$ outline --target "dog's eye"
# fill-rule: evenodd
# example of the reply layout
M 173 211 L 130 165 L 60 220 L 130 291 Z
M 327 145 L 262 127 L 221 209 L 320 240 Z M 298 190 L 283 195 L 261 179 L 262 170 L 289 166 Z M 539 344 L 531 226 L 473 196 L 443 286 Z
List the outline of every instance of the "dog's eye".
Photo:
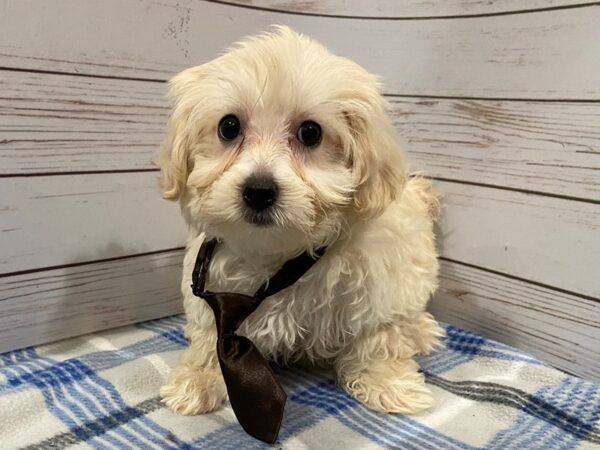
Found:
M 300 142 L 304 145 L 308 147 L 312 147 L 317 145 L 321 142 L 322 133 L 321 128 L 319 124 L 313 121 L 304 121 L 300 126 L 297 133 L 297 137 Z
M 224 141 L 231 141 L 238 137 L 240 133 L 241 129 L 240 121 L 236 116 L 232 114 L 228 114 L 221 119 L 218 126 L 218 134 L 220 138 Z

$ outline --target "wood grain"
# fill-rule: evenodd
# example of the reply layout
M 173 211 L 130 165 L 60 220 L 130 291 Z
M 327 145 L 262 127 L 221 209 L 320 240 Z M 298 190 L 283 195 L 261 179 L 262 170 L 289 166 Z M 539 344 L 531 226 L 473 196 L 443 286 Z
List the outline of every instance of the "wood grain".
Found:
M 163 83 L 30 73 L 0 71 L 0 174 L 46 173 L 80 171 L 95 171 L 153 169 L 152 159 L 157 155 L 166 121 L 167 109 Z
M 156 254 L 0 278 L 0 352 L 35 344 L 42 343 L 181 312 L 179 284 L 183 251 L 177 250 Z M 596 302 L 448 261 L 443 261 L 440 276 L 441 286 L 429 307 L 438 319 L 479 332 L 487 336 L 524 350 L 562 369 L 581 376 L 597 380 L 600 369 L 596 356 L 600 335 L 600 305 Z
M 484 1 L 470 0 L 454 0 L 433 2 L 429 0 L 373 0 L 369 1 L 359 0 L 303 0 L 299 1 L 289 0 L 228 0 L 222 1 L 216 0 L 216 3 L 233 4 L 250 7 L 285 12 L 294 12 L 300 14 L 351 17 L 379 17 L 403 19 L 412 18 L 435 18 L 451 16 L 465 16 L 513 13 L 551 8 L 575 6 L 594 3 L 594 0 L 581 1 L 575 0 L 529 0 L 525 2 L 521 0 Z
M 97 263 L 0 278 L 0 352 L 56 340 L 182 312 L 182 302 L 179 289 L 183 251 L 177 250 L 168 252 Z
M 351 58 L 385 79 L 387 94 L 560 99 L 600 99 L 600 61 L 594 46 L 584 44 L 600 40 L 600 5 L 511 16 L 509 21 L 505 16 L 454 19 L 400 21 L 315 17 L 260 11 L 215 3 L 195 2 L 184 6 L 176 0 L 157 2 L 126 2 L 111 0 L 100 2 L 65 0 L 58 7 L 42 0 L 0 0 L 0 67 L 163 80 L 181 69 L 208 61 L 242 36 L 268 29 L 272 23 L 287 24 L 318 39 L 336 53 Z
M 0 274 L 123 256 L 183 246 L 185 238 L 185 228 L 178 209 L 178 205 L 161 199 L 157 185 L 157 173 L 144 173 L 29 177 L 17 178 L 0 178 L 0 249 Z
M 160 199 L 155 188 L 156 173 L 87 175 L 0 179 L 0 190 L 7 194 L 0 206 L 1 222 L 0 245 L 3 249 L 0 265 L 3 273 L 81 262 L 177 247 L 184 243 L 184 228 L 176 205 Z M 438 182 L 435 187 L 444 194 L 440 237 L 441 253 L 445 257 L 495 270 L 586 295 L 600 297 L 600 284 L 597 278 L 597 256 L 600 252 L 598 233 L 600 221 L 600 205 L 449 182 Z
M 162 137 L 167 112 L 163 82 L 180 69 L 207 62 L 240 37 L 265 30 L 273 23 L 287 24 L 318 39 L 336 53 L 351 58 L 383 77 L 398 134 L 406 145 L 413 168 L 444 180 L 435 184 L 445 196 L 439 235 L 442 262 L 441 287 L 431 306 L 439 318 L 524 349 L 572 373 L 598 379 L 600 285 L 596 268 L 600 247 L 599 163 L 600 63 L 595 42 L 600 42 L 600 4 L 583 0 L 480 1 L 454 0 L 446 2 L 374 0 L 285 1 L 249 0 L 179 2 L 175 0 L 125 2 L 65 0 L 58 5 L 38 0 L 0 0 L 0 129 L 0 351 L 30 345 L 180 312 L 179 286 L 184 228 L 177 206 L 159 199 L 155 171 L 152 162 Z M 64 175 L 70 172 L 110 172 L 114 173 Z M 546 11 L 518 13 L 522 9 Z
M 390 98 L 394 124 L 408 154 L 412 169 L 423 172 L 430 176 L 474 183 L 483 183 L 497 186 L 600 201 L 600 103 L 584 103 L 503 101 L 418 98 Z
M 598 276 L 598 256 L 600 252 L 600 205 L 498 189 L 447 182 L 438 182 L 434 185 L 443 194 L 442 205 L 442 216 L 438 236 L 441 255 L 452 260 L 467 263 L 600 299 L 600 280 Z
M 431 176 L 469 182 L 479 182 L 511 188 L 599 201 L 600 141 L 600 103 L 507 101 L 390 97 L 391 115 L 413 169 Z M 0 72 L 0 175 L 125 170 L 152 170 L 163 135 L 168 110 L 162 83 L 32 73 Z
M 597 355 L 600 344 L 600 303 L 573 295 L 567 294 L 448 261 L 442 261 L 440 279 L 441 286 L 429 307 L 437 319 L 481 333 L 485 336 L 524 350 L 561 369 L 589 379 L 600 381 L 600 360 Z

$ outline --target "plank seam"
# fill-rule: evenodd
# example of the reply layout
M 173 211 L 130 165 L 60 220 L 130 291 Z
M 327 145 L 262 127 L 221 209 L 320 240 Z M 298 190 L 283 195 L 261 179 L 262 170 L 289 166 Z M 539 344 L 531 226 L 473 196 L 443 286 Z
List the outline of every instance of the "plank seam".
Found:
M 137 258 L 147 256 L 162 254 L 184 250 L 184 246 L 178 247 L 141 253 L 101 259 L 88 261 L 84 261 L 75 263 L 44 267 L 24 270 L 4 273 L 0 274 L 0 278 L 7 278 L 5 277 L 24 275 L 53 270 L 68 268 L 84 266 L 93 264 L 109 262 Z
M 23 72 L 54 75 L 67 75 L 88 78 L 111 79 L 146 82 L 160 83 L 164 83 L 166 79 L 160 79 L 137 77 L 116 76 L 85 73 L 76 73 L 57 71 L 38 69 L 31 69 L 0 66 L 0 70 L 4 71 L 19 72 Z
M 281 10 L 281 9 L 240 4 L 224 0 L 202 0 L 205 2 L 258 11 L 270 12 L 280 14 L 297 15 L 311 17 L 318 17 L 340 19 L 372 20 L 403 21 L 434 20 L 457 19 L 466 19 L 501 16 L 524 14 L 537 13 L 569 9 L 575 9 L 587 7 L 594 7 L 600 5 L 600 2 L 586 3 L 581 3 L 569 5 L 563 5 L 540 8 L 535 8 L 487 13 L 466 14 L 460 15 L 418 16 L 406 16 L 402 17 L 390 16 L 357 16 L 341 14 L 329 14 Z
M 568 290 L 529 279 L 520 277 L 510 274 L 485 267 L 457 260 L 444 256 L 439 256 L 440 260 L 479 270 L 496 275 L 533 285 L 564 294 L 570 295 L 597 303 L 600 303 L 600 298 L 598 298 Z
M 160 168 L 149 168 L 147 169 L 124 169 L 88 171 L 72 171 L 50 172 L 30 172 L 10 174 L 0 174 L 0 178 L 30 177 L 54 176 L 75 175 L 93 175 L 97 174 L 130 173 L 160 172 Z
M 600 103 L 600 99 L 578 98 L 538 98 L 516 97 L 493 97 L 471 96 L 455 96 L 418 94 L 390 93 L 382 92 L 383 97 L 396 98 L 415 98 L 449 100 L 469 100 L 492 101 L 521 102 L 536 102 L 559 103 Z M 134 81 L 157 83 L 166 83 L 168 79 L 159 79 L 136 77 L 119 76 L 84 73 L 79 73 L 59 71 L 20 68 L 0 66 L 0 71 L 19 72 L 25 73 L 54 75 L 115 80 Z
M 537 98 L 515 97 L 492 97 L 470 96 L 450 96 L 438 95 L 416 94 L 405 94 L 383 93 L 383 97 L 396 98 L 414 98 L 449 100 L 464 100 L 487 101 L 523 102 L 563 103 L 600 103 L 600 99 L 579 99 L 575 98 L 571 99 L 567 98 Z
M 506 191 L 517 192 L 525 194 L 532 195 L 555 198 L 563 200 L 574 201 L 598 205 L 600 204 L 600 200 L 583 198 L 579 197 L 551 193 L 507 186 L 467 181 L 433 176 L 429 176 L 426 174 L 422 174 L 426 177 L 433 180 L 452 183 L 474 186 L 495 189 Z
M 590 199 L 565 195 L 505 186 L 483 183 L 433 176 L 417 171 L 409 176 L 422 175 L 429 179 L 444 182 L 467 185 L 520 193 L 545 197 L 555 198 L 563 200 L 574 201 L 598 205 L 600 200 Z M 161 170 L 155 167 L 151 169 L 136 169 L 114 170 L 86 171 L 47 172 L 18 173 L 14 174 L 0 174 L 0 178 L 48 177 L 49 176 L 66 176 L 89 175 L 117 174 L 120 173 L 157 173 Z

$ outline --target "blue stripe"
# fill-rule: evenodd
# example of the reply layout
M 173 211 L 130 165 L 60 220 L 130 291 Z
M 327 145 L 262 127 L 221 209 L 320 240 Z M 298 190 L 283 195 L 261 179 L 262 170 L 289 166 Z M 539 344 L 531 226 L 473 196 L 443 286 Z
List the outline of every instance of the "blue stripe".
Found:
M 413 437 L 403 429 L 394 429 L 394 433 L 390 433 L 390 427 L 385 427 L 388 429 L 380 430 L 376 433 L 372 433 L 373 423 L 358 415 L 351 418 L 343 414 L 348 413 L 358 406 L 355 401 L 349 402 L 341 402 L 333 395 L 321 392 L 317 395 L 306 390 L 306 394 L 302 400 L 305 404 L 325 411 L 352 430 L 387 448 L 391 445 L 402 445 L 403 448 L 420 448 L 413 446 L 411 440 L 398 439 L 406 436 Z M 296 397 L 293 401 L 300 401 L 300 397 Z M 338 408 L 330 405 L 332 401 Z M 340 403 L 343 407 L 339 408 Z
M 72 373 L 73 378 L 68 385 L 74 387 L 76 382 L 87 388 L 109 413 L 106 415 L 99 411 L 94 403 L 80 396 L 80 400 L 88 407 L 94 411 L 93 419 L 101 419 L 104 424 L 113 428 L 109 432 L 114 432 L 136 443 L 136 448 L 142 448 L 148 445 L 139 439 L 144 438 L 162 448 L 173 448 L 173 444 L 183 448 L 187 445 L 178 439 L 166 440 L 168 431 L 144 415 L 128 405 L 124 401 L 114 386 L 78 361 L 75 361 L 74 369 Z M 128 427 L 139 434 L 139 438 L 128 431 Z M 113 427 L 118 422 L 126 424 Z M 151 431 L 149 434 L 144 428 Z M 134 418 L 130 419 L 133 413 Z
M 146 439 L 161 448 L 184 448 L 188 445 L 178 440 L 166 440 L 167 430 L 152 421 L 139 412 L 138 418 L 131 419 L 131 412 L 124 415 L 123 410 L 132 410 L 125 403 L 112 385 L 98 376 L 89 368 L 77 359 L 73 359 L 61 362 L 55 362 L 43 357 L 34 362 L 42 367 L 32 373 L 25 373 L 9 380 L 10 384 L 17 385 L 24 382 L 30 383 L 37 387 L 42 393 L 47 402 L 52 398 L 50 394 L 54 393 L 59 401 L 66 409 L 61 408 L 56 404 L 48 404 L 49 409 L 79 438 L 88 441 L 94 436 L 92 444 L 104 448 L 100 443 L 100 437 L 120 448 L 147 448 L 148 444 L 131 433 L 122 425 L 115 426 L 119 421 L 124 422 Z M 86 396 L 86 392 L 92 394 L 105 409 L 109 413 L 106 415 L 99 410 L 97 405 Z M 137 420 L 154 432 L 154 435 L 146 432 L 136 421 Z M 85 422 L 93 435 L 88 436 L 82 426 Z M 100 428 L 92 422 L 99 420 L 107 429 Z M 124 442 L 113 437 L 110 433 L 115 433 L 123 438 Z M 76 402 L 80 402 L 90 413 L 85 412 Z M 115 409 L 110 403 L 111 399 L 120 410 Z M 74 398 L 73 402 L 67 398 L 66 392 Z M 134 443 L 135 447 L 127 447 L 127 442 Z M 77 385 L 84 387 L 82 391 L 77 391 Z M 101 387 L 110 394 L 110 398 L 102 391 Z
M 184 345 L 188 344 L 187 340 L 183 334 L 183 330 L 180 328 L 161 326 L 158 324 L 143 323 L 138 325 L 138 328 L 145 329 L 152 331 L 166 338 L 171 340 L 176 343 Z
M 183 335 L 182 330 L 178 329 L 174 329 L 166 333 L 161 333 L 115 351 L 105 351 L 95 352 L 83 355 L 77 358 L 73 358 L 60 362 L 53 362 L 54 365 L 62 365 L 67 364 L 71 361 L 76 360 L 95 371 L 105 370 L 131 361 L 147 355 L 170 351 L 178 350 L 188 345 Z M 20 388 L 24 388 L 33 379 L 43 375 L 45 369 L 41 370 L 37 370 L 27 371 L 22 377 L 6 376 L 7 380 L 0 384 L 0 395 L 17 392 Z M 30 367 L 33 361 L 40 361 L 38 360 L 31 360 L 19 365 L 22 368 Z M 0 373 L 4 373 L 8 366 L 0 367 Z
M 105 427 L 110 428 L 116 426 L 116 421 L 110 414 L 110 409 L 106 408 L 108 415 L 104 414 L 98 407 L 94 400 L 98 400 L 104 408 L 105 400 L 100 392 L 84 377 L 78 382 L 70 382 L 65 384 L 68 393 L 78 402 L 87 408 L 91 414 L 86 414 L 86 421 L 91 421 L 105 418 L 101 422 Z M 123 438 L 125 442 L 131 441 L 137 445 L 142 444 L 134 436 L 126 432 L 117 432 L 118 435 Z M 116 429 L 114 428 L 107 432 L 103 429 L 102 434 L 105 438 L 112 440 L 113 438 L 110 434 Z M 88 396 L 88 394 L 93 394 L 92 400 Z M 74 367 L 73 372 L 77 371 L 78 367 Z M 78 389 L 80 387 L 85 389 Z
M 496 434 L 490 442 L 490 449 L 520 449 L 532 446 L 538 448 L 567 450 L 578 446 L 581 440 L 594 431 L 595 421 L 585 420 L 595 415 L 582 413 L 588 408 L 590 412 L 600 408 L 600 401 L 599 388 L 593 384 L 567 375 L 560 384 L 553 387 L 545 386 L 532 395 L 513 424 L 508 428 Z
M 111 433 L 115 433 L 123 437 L 126 441 L 130 441 L 136 446 L 133 448 L 140 448 L 148 445 L 126 429 L 125 425 L 118 425 L 119 421 L 115 419 L 122 412 L 111 404 L 111 399 L 100 389 L 102 386 L 101 378 L 93 373 L 87 377 L 80 378 L 79 382 L 68 383 L 69 392 L 89 409 L 93 414 L 90 420 L 100 420 L 102 424 L 110 430 L 102 435 L 107 436 Z M 86 397 L 86 391 L 93 395 L 93 399 L 97 401 L 107 413 L 100 411 L 96 403 L 92 400 Z M 142 437 L 144 435 L 141 429 L 136 429 Z M 116 405 L 121 406 L 121 410 L 125 409 L 126 405 Z M 83 388 L 78 391 L 77 386 Z
M 241 449 L 248 450 L 273 448 L 246 435 L 239 424 L 235 423 L 210 433 L 197 439 L 193 443 L 194 447 L 205 449 L 227 449 L 236 450 Z M 332 415 L 322 408 L 316 408 L 312 406 L 298 402 L 289 401 L 286 406 L 282 427 L 280 433 L 278 442 L 284 442 L 285 440 L 297 435 L 304 430 L 314 427 L 318 423 Z M 292 373 L 286 369 L 280 369 L 277 375 L 281 374 L 286 387 L 286 391 L 290 392 L 287 388 L 293 387 L 292 389 L 301 387 L 299 384 L 291 380 L 289 376 Z M 311 386 L 305 379 L 302 383 Z M 291 393 L 291 396 L 296 395 Z
M 50 388 L 55 394 L 59 392 L 63 399 L 62 403 L 64 407 L 74 415 L 79 421 L 78 425 L 93 421 L 97 417 L 94 413 L 98 411 L 96 406 L 89 399 L 79 396 L 77 391 L 71 381 L 72 374 L 78 372 L 77 364 L 72 364 L 65 367 L 60 367 L 60 371 L 55 372 L 51 370 L 48 377 L 51 381 Z M 86 426 L 93 432 L 93 436 L 92 443 L 98 448 L 104 448 L 104 445 L 99 437 L 104 434 L 104 439 L 110 443 L 119 447 L 127 447 L 127 439 L 118 439 L 108 434 L 105 434 L 105 430 L 101 427 L 95 424 L 90 424 Z M 87 409 L 85 411 L 81 405 Z M 58 380 L 58 384 L 54 383 Z
M 134 429 L 153 442 L 162 446 L 162 448 L 172 448 L 174 443 L 178 448 L 184 448 L 188 445 L 176 438 L 173 440 L 168 440 L 166 437 L 169 431 L 161 426 L 157 423 L 144 415 L 140 415 L 139 417 L 129 422 L 129 425 L 133 427 Z M 112 400 L 120 410 L 124 410 L 130 408 L 125 402 L 114 386 L 106 380 L 96 375 L 94 380 L 96 384 L 104 388 L 109 394 Z M 144 434 L 142 426 L 152 431 L 155 435 Z M 138 420 L 140 424 L 137 423 Z
M 316 391 L 315 386 L 318 386 L 321 390 L 318 395 L 328 401 L 316 399 L 319 406 L 331 409 L 327 412 L 333 413 L 331 399 L 334 399 L 336 405 L 342 404 L 344 407 L 337 410 L 343 412 L 351 412 L 349 406 L 363 409 L 363 414 L 372 418 L 371 425 L 376 425 L 384 428 L 390 428 L 397 431 L 405 428 L 417 430 L 420 435 L 427 436 L 428 440 L 432 438 L 440 444 L 440 448 L 446 449 L 452 446 L 459 448 L 473 448 L 463 443 L 449 437 L 421 424 L 417 421 L 406 416 L 391 414 L 384 414 L 368 410 L 344 391 L 336 386 L 333 379 L 316 375 L 301 368 L 297 367 L 287 376 L 301 378 L 307 389 L 290 396 L 290 400 L 294 401 L 300 399 L 302 395 L 308 392 L 314 395 L 312 391 Z M 310 400 L 306 404 L 311 404 Z M 311 385 L 311 380 L 314 380 Z
M 62 385 L 54 376 L 52 372 L 47 372 L 43 378 L 32 380 L 31 383 L 38 388 L 42 395 L 50 412 L 51 412 L 60 420 L 80 439 L 101 450 L 108 448 L 93 438 L 93 434 L 98 432 L 97 426 L 92 425 L 88 427 L 92 434 L 91 434 L 79 426 L 84 422 L 85 418 L 79 408 L 66 398 Z M 115 444 L 120 444 L 116 441 Z
M 31 346 L 26 348 L 7 352 L 0 354 L 0 359 L 3 364 L 0 364 L 0 368 L 15 365 L 32 358 L 30 356 Z
M 467 355 L 459 353 L 439 351 L 432 355 L 424 357 L 423 356 L 415 358 L 415 359 L 423 370 L 439 375 L 460 365 L 467 363 L 473 359 L 473 355 Z
M 468 445 L 442 434 L 406 416 L 380 413 L 369 410 L 332 383 L 321 384 L 319 392 L 313 388 L 306 390 L 301 394 L 309 398 L 303 399 L 299 396 L 292 397 L 291 401 L 305 401 L 307 404 L 322 408 L 334 415 L 337 419 L 341 420 L 340 412 L 349 414 L 351 409 L 361 408 L 362 413 L 358 414 L 353 409 L 352 414 L 357 422 L 361 423 L 364 427 L 359 430 L 355 428 L 350 420 L 346 420 L 346 425 L 362 434 L 376 426 L 383 429 L 393 441 L 397 435 L 403 434 L 412 439 L 418 440 L 426 448 L 439 448 L 446 449 L 453 447 L 464 449 L 472 449 Z M 432 443 L 437 443 L 440 447 L 431 447 Z M 405 445 L 404 441 L 398 442 L 394 443 Z
M 237 423 L 232 423 L 195 440 L 190 444 L 178 439 L 169 431 L 133 407 L 128 406 L 113 384 L 100 376 L 98 372 L 156 353 L 179 350 L 188 345 L 181 328 L 185 320 L 179 315 L 167 319 L 138 324 L 136 328 L 152 332 L 135 335 L 151 336 L 121 349 L 108 352 L 96 352 L 59 362 L 38 356 L 32 347 L 0 355 L 0 372 L 6 379 L 0 386 L 0 395 L 14 392 L 34 386 L 40 390 L 49 410 L 77 436 L 90 445 L 102 449 L 110 444 L 120 448 L 147 448 L 154 445 L 160 448 L 193 448 L 254 449 L 273 448 L 247 436 Z M 345 427 L 386 448 L 466 449 L 471 450 L 475 448 L 429 428 L 412 418 L 370 411 L 339 388 L 330 376 L 298 368 L 274 368 L 289 395 L 280 441 L 284 441 L 332 417 Z M 559 386 L 545 386 L 532 395 L 522 396 L 526 403 L 514 422 L 506 429 L 496 433 L 483 448 L 500 449 L 544 448 L 548 450 L 570 450 L 580 444 L 581 440 L 593 432 L 600 417 L 600 386 L 566 376 Z M 539 361 L 514 349 L 452 326 L 447 326 L 446 348 L 430 356 L 417 358 L 426 371 L 438 374 L 480 357 L 538 365 Z

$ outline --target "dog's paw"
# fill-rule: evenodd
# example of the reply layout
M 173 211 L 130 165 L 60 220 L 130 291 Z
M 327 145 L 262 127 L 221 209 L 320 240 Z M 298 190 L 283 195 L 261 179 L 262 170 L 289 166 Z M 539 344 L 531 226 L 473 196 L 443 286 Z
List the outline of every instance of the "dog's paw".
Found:
M 179 366 L 174 369 L 170 376 L 169 382 L 161 388 L 160 393 L 163 402 L 174 412 L 184 415 L 194 415 L 207 413 L 216 409 L 223 403 L 227 396 L 226 389 L 221 373 L 215 369 L 199 369 L 192 366 L 184 364 Z
M 401 361 L 374 361 L 369 368 L 359 373 L 356 377 L 348 379 L 342 381 L 343 388 L 351 395 L 365 405 L 373 410 L 390 413 L 411 414 L 430 408 L 433 404 L 433 398 L 431 393 L 425 385 L 423 376 L 419 373 L 417 364 L 411 360 Z

